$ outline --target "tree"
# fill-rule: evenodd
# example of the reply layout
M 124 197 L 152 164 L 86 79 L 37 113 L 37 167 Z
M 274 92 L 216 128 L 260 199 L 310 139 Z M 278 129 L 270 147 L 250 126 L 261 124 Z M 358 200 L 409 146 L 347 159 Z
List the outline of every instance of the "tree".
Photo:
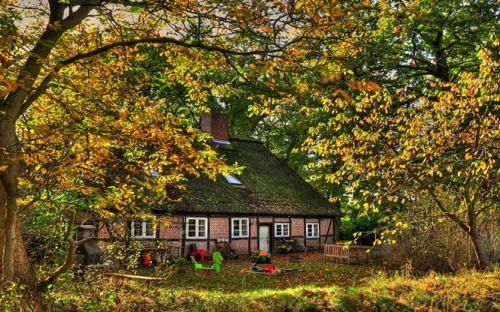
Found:
M 17 6 L 15 2 L 1 2 L 2 35 L 0 49 L 2 66 L 0 74 L 0 165 L 1 169 L 0 178 L 0 241 L 2 277 L 8 281 L 13 280 L 16 266 L 18 275 L 23 272 L 22 281 L 33 283 L 33 274 L 30 270 L 20 235 L 18 198 L 20 193 L 19 177 L 25 173 L 33 158 L 25 159 L 27 155 L 19 138 L 17 126 L 20 118 L 30 111 L 49 88 L 56 95 L 57 84 L 52 83 L 57 79 L 64 79 L 69 71 L 84 68 L 96 60 L 99 56 L 111 51 L 123 51 L 118 47 L 131 47 L 143 44 L 163 44 L 218 53 L 243 56 L 280 54 L 307 33 L 308 28 L 300 29 L 307 21 L 294 15 L 294 7 L 280 1 L 255 1 L 251 3 L 241 3 L 233 1 L 213 1 L 205 4 L 190 1 L 162 2 L 94 1 L 90 0 L 70 1 L 49 0 L 47 5 L 41 2 L 39 7 L 25 8 Z M 92 131 L 99 132 L 101 125 L 111 131 L 140 132 L 136 124 L 124 122 L 124 126 L 117 123 L 105 124 L 106 118 L 99 120 L 94 112 L 84 110 L 80 105 L 88 104 L 87 99 L 72 98 L 65 98 L 69 109 L 77 107 L 82 110 L 65 112 L 81 123 L 79 113 L 89 114 L 98 121 L 97 125 L 83 124 L 79 131 L 88 133 Z M 107 141 L 101 136 L 90 136 L 86 142 L 103 152 L 102 157 L 111 163 L 113 156 L 107 153 Z M 166 120 L 154 115 L 154 111 L 148 111 L 154 125 L 164 127 Z M 62 114 L 62 111 L 54 111 L 53 105 L 48 100 L 41 105 L 53 114 Z M 117 66 L 110 56 L 102 66 Z M 146 131 L 147 143 L 151 143 L 155 135 Z M 174 128 L 168 135 L 181 136 Z M 88 32 L 95 34 L 89 41 Z M 22 253 L 17 257 L 13 256 L 16 251 Z M 54 115 L 46 115 L 47 122 Z M 93 174 L 101 174 L 102 167 Z M 85 180 L 72 179 L 84 184 Z M 77 144 L 81 144 L 80 138 L 75 139 Z M 64 97 L 67 93 L 63 92 L 58 98 Z M 170 118 L 170 122 L 175 123 L 175 118 Z M 89 18 L 92 11 L 97 14 Z M 41 164 L 40 171 L 47 164 Z M 82 26 L 85 20 L 90 21 Z
M 393 94 L 386 91 L 374 92 L 369 90 L 363 91 L 360 100 L 336 99 L 333 105 L 325 106 L 323 110 L 331 114 L 331 118 L 310 131 L 311 136 L 306 143 L 307 148 L 335 165 L 336 170 L 325 172 L 321 178 L 331 183 L 347 183 L 347 190 L 361 201 L 366 212 L 390 211 L 397 230 L 408 228 L 408 223 L 399 222 L 397 215 L 405 205 L 425 195 L 433 199 L 436 211 L 435 218 L 448 218 L 459 226 L 470 238 L 473 243 L 479 269 L 487 269 L 490 264 L 482 243 L 479 221 L 491 210 L 498 212 L 498 148 L 498 131 L 500 123 L 498 116 L 498 103 L 500 96 L 498 84 L 498 62 L 492 59 L 487 49 L 479 53 L 482 63 L 478 74 L 463 72 L 454 83 L 436 82 L 429 94 L 419 97 L 401 92 Z M 325 169 L 325 161 L 316 164 L 317 169 Z M 384 235 L 389 236 L 392 230 L 387 230 Z M 404 107 L 399 103 L 407 103 Z

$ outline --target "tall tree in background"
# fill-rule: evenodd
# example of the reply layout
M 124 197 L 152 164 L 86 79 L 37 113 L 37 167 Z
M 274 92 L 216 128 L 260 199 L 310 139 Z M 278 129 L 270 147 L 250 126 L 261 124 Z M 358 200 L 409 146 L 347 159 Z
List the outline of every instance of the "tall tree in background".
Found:
M 481 224 L 498 211 L 498 101 L 498 63 L 494 51 L 498 50 L 496 21 L 498 12 L 494 3 L 487 1 L 468 3 L 436 1 L 409 1 L 404 3 L 387 3 L 376 8 L 381 15 L 373 20 L 370 35 L 357 59 L 346 60 L 353 73 L 346 85 L 348 92 L 336 89 L 331 96 L 320 97 L 324 105 L 312 111 L 310 118 L 320 120 L 310 131 L 302 151 L 318 156 L 320 161 L 309 164 L 317 179 L 331 185 L 342 186 L 349 198 L 358 201 L 364 213 L 371 214 L 383 211 L 390 216 L 386 219 L 394 227 L 384 232 L 385 236 L 410 226 L 397 216 L 420 197 L 430 197 L 434 203 L 435 213 L 428 218 L 451 220 L 471 239 L 479 268 L 484 269 L 490 266 L 481 231 Z
M 343 24 L 332 24 L 329 33 L 338 39 L 331 44 L 319 41 L 292 64 L 287 64 L 288 71 L 276 73 L 287 85 L 277 89 L 281 94 L 253 104 L 250 111 L 264 116 L 269 128 L 276 133 L 288 133 L 287 125 L 282 126 L 281 120 L 299 120 L 306 131 L 301 132 L 295 146 L 305 176 L 334 200 L 357 201 L 365 213 L 378 213 L 382 210 L 394 218 L 415 196 L 433 196 L 438 213 L 433 218 L 447 217 L 458 225 L 473 241 L 479 268 L 486 268 L 488 264 L 476 221 L 498 209 L 493 190 L 497 190 L 497 143 L 494 130 L 498 125 L 495 108 L 497 104 L 498 88 L 491 83 L 498 79 L 495 67 L 498 48 L 498 4 L 494 1 L 455 2 L 451 1 L 414 0 L 410 1 L 364 2 L 365 10 L 354 10 L 351 4 L 340 2 L 334 8 L 343 14 Z M 457 173 L 454 168 L 460 167 L 473 177 L 463 180 L 441 179 L 437 176 L 419 180 L 412 174 L 437 174 L 422 167 L 453 163 L 448 172 L 464 177 L 464 172 Z M 380 155 L 387 157 L 381 162 L 388 166 L 409 146 L 422 153 L 405 153 L 407 164 L 403 164 L 404 174 L 382 168 L 372 160 Z M 270 136 L 274 149 L 279 151 L 288 150 L 288 140 L 274 139 Z M 429 155 L 419 149 L 429 145 L 437 155 Z M 478 136 L 479 147 L 464 139 Z M 469 151 L 476 149 L 484 150 L 475 159 Z M 466 110 L 457 106 L 468 102 L 472 103 Z M 399 229 L 408 226 L 396 218 Z M 433 191 L 424 191 L 420 187 L 432 187 Z M 385 181 L 391 184 L 390 191 L 386 189 Z M 467 199 L 467 191 L 476 194 Z M 483 208 L 473 206 L 484 202 Z M 480 129 L 475 135 L 470 129 Z M 483 163 L 481 171 L 475 167 Z

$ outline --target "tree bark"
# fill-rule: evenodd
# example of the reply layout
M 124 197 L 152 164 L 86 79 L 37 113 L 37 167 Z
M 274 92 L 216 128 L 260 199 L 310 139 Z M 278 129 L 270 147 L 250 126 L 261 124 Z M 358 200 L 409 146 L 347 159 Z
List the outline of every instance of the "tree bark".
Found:
M 481 235 L 478 228 L 477 221 L 474 210 L 469 209 L 468 213 L 469 217 L 469 231 L 468 233 L 472 241 L 479 270 L 487 270 L 491 268 L 491 264 L 487 255 L 486 251 L 482 242 Z
M 0 163 L 4 169 L 0 173 L 0 180 L 3 200 L 0 205 L 0 210 L 2 214 L 3 232 L 1 255 L 2 263 L 2 275 L 5 280 L 9 281 L 13 281 L 15 272 L 14 268 L 14 264 L 17 233 L 16 230 L 18 214 L 17 200 L 18 190 L 17 179 L 20 168 L 19 152 L 20 150 L 15 130 L 15 118 L 12 118 L 12 115 L 7 114 L 4 118 L 0 119 Z

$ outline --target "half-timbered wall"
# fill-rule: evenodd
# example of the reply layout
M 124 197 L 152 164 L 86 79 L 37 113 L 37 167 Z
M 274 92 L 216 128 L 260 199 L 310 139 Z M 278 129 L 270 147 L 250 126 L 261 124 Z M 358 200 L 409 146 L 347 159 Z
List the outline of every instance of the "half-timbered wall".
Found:
M 286 239 L 299 239 L 308 250 L 320 249 L 324 243 L 334 243 L 336 235 L 338 235 L 338 224 L 333 217 L 327 218 L 280 217 L 266 216 L 253 217 L 248 216 L 249 220 L 249 238 L 233 238 L 231 234 L 231 216 L 219 216 L 197 215 L 194 217 L 202 217 L 207 218 L 208 223 L 206 239 L 192 239 L 186 238 L 186 216 L 177 216 L 161 217 L 158 220 L 159 228 L 156 232 L 156 237 L 152 239 L 143 240 L 145 246 L 153 245 L 156 241 L 156 246 L 175 246 L 181 255 L 188 255 L 190 244 L 196 244 L 197 248 L 202 248 L 207 250 L 214 251 L 217 239 L 223 239 L 228 240 L 231 246 L 238 254 L 248 254 L 258 248 L 258 228 L 259 224 L 267 224 L 271 225 L 271 238 L 273 251 L 278 246 L 281 240 Z M 278 238 L 274 237 L 275 223 L 290 223 L 290 236 L 287 238 Z M 320 236 L 316 238 L 306 238 L 306 223 L 318 223 Z M 110 239 L 110 234 L 108 229 L 105 225 L 109 221 L 98 221 L 99 226 L 98 235 L 100 239 Z M 120 228 L 121 235 L 126 235 L 126 225 Z M 247 216 L 237 216 L 237 218 L 247 218 Z M 114 226 L 116 229 L 116 221 Z

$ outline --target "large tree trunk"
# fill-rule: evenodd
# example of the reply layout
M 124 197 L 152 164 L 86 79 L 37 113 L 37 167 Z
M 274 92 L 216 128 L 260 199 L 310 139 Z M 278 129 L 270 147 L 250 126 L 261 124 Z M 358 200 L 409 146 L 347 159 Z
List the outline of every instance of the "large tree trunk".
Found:
M 481 236 L 475 218 L 469 223 L 470 229 L 468 234 L 471 238 L 473 245 L 478 265 L 477 266 L 479 270 L 486 270 L 491 268 L 491 264 L 487 255 L 487 253 L 482 242 Z
M 35 276 L 27 255 L 21 236 L 21 223 L 18 217 L 18 208 L 17 204 L 18 190 L 18 177 L 20 170 L 20 148 L 15 129 L 15 121 L 8 115 L 0 120 L 0 165 L 4 168 L 0 173 L 0 233 L 1 270 L 3 278 L 8 281 L 13 281 L 15 276 L 18 276 L 17 281 L 31 286 L 35 285 Z
M 37 280 L 35 272 L 31 263 L 28 256 L 23 237 L 21 235 L 22 223 L 20 219 L 18 219 L 16 230 L 16 241 L 14 257 L 15 275 L 15 279 L 22 284 L 27 285 L 33 288 L 37 285 Z
M 18 214 L 17 200 L 18 196 L 18 177 L 21 170 L 21 149 L 16 132 L 16 121 L 27 109 L 31 101 L 26 102 L 35 82 L 38 78 L 43 65 L 54 47 L 65 31 L 72 28 L 81 23 L 95 6 L 81 6 L 75 11 L 71 10 L 66 19 L 64 12 L 66 6 L 55 0 L 50 0 L 50 15 L 48 25 L 29 55 L 17 79 L 18 88 L 9 93 L 5 99 L 0 102 L 0 227 L 0 243 L 1 269 L 3 280 L 13 281 L 15 274 L 19 275 L 17 280 L 34 284 L 35 278 L 25 250 L 21 236 L 21 229 Z

